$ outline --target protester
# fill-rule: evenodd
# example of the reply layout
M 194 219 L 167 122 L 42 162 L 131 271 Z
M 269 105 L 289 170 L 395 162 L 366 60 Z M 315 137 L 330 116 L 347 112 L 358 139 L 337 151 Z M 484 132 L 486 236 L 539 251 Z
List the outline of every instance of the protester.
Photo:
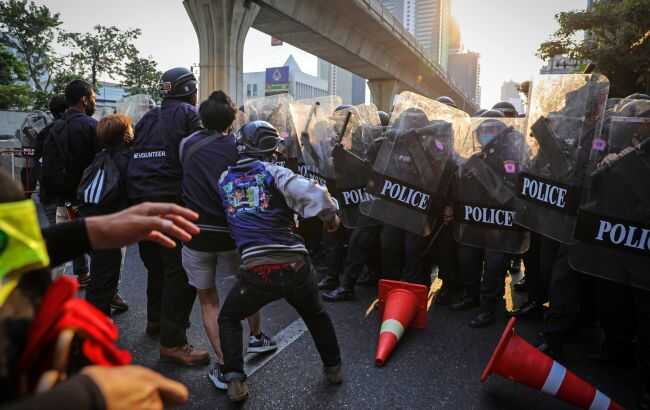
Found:
M 212 93 L 208 99 L 201 104 L 199 111 L 204 128 L 183 139 L 180 145 L 179 157 L 184 169 L 182 183 L 183 201 L 188 208 L 194 210 L 200 215 L 197 223 L 202 232 L 182 247 L 182 261 L 191 285 L 197 289 L 203 323 L 217 360 L 207 374 L 217 389 L 227 389 L 221 369 L 223 362 L 218 323 L 219 311 L 219 297 L 216 285 L 217 263 L 227 258 L 222 252 L 234 251 L 235 247 L 230 234 L 217 189 L 220 175 L 230 166 L 234 165 L 238 158 L 234 135 L 229 131 L 235 117 L 236 110 L 230 98 L 220 90 Z M 248 342 L 248 353 L 260 353 L 275 350 L 278 345 L 261 331 L 261 320 L 259 312 L 255 312 L 248 320 L 251 332 Z
M 160 90 L 163 100 L 161 106 L 148 111 L 137 124 L 127 175 L 127 187 L 129 199 L 133 204 L 150 201 L 180 203 L 182 170 L 178 156 L 180 140 L 201 129 L 201 122 L 195 106 L 197 101 L 197 81 L 192 72 L 184 68 L 173 68 L 164 73 L 160 81 Z M 205 365 L 209 363 L 209 355 L 207 351 L 195 348 L 187 342 L 186 331 L 189 325 L 189 317 L 197 291 L 189 284 L 187 276 L 182 266 L 180 245 L 170 249 L 148 242 L 140 242 L 139 247 L 141 258 L 147 270 L 147 320 L 146 333 L 151 336 L 160 335 L 160 357 L 185 365 Z
M 342 382 L 340 353 L 334 328 L 329 316 L 322 306 L 315 280 L 313 267 L 302 239 L 292 232 L 294 212 L 304 218 L 319 217 L 328 231 L 335 231 L 339 224 L 335 203 L 324 188 L 282 167 L 263 162 L 272 156 L 279 142 L 278 132 L 269 123 L 251 122 L 238 132 L 237 145 L 240 157 L 237 163 L 222 174 L 219 183 L 219 190 L 229 227 L 242 259 L 242 267 L 238 279 L 225 300 L 219 320 L 224 361 L 224 381 L 228 383 L 228 397 L 235 402 L 245 400 L 248 396 L 243 365 L 241 320 L 256 312 L 265 305 L 283 297 L 297 310 L 309 329 L 323 361 L 325 374 L 330 383 L 337 384 Z
M 65 100 L 68 107 L 62 118 L 55 120 L 42 139 L 42 173 L 40 193 L 40 201 L 44 205 L 46 215 L 50 224 L 68 221 L 75 217 L 78 207 L 76 192 L 84 170 L 92 161 L 97 150 L 96 137 L 96 121 L 92 116 L 95 111 L 95 93 L 92 86 L 84 80 L 73 80 L 65 87 Z M 73 272 L 77 277 L 82 288 L 88 285 L 90 278 L 88 263 L 85 255 L 81 255 L 73 262 Z M 60 110 L 61 104 L 57 99 L 56 104 L 56 110 Z

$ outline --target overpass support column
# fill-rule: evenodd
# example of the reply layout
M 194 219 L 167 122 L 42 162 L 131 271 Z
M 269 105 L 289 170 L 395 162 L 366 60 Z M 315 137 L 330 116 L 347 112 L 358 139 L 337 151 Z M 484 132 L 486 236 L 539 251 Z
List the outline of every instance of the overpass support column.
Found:
M 392 108 L 393 97 L 406 89 L 406 88 L 399 80 L 369 80 L 368 84 L 372 97 L 372 101 L 379 109 L 390 113 L 391 106 Z
M 237 103 L 242 104 L 244 99 L 243 84 L 243 48 L 247 33 L 259 11 L 259 6 L 249 0 L 184 0 L 184 6 L 192 22 L 198 38 L 200 50 L 200 99 L 206 99 L 212 91 L 222 89 L 232 97 Z

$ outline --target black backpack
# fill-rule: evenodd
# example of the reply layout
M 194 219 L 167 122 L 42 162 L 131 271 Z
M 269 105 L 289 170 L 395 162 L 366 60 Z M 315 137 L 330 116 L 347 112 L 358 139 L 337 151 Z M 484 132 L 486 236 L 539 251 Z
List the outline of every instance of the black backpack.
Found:
M 58 119 L 50 126 L 43 144 L 42 163 L 42 175 L 41 182 L 48 193 L 57 194 L 64 194 L 68 192 L 73 192 L 76 188 L 74 178 L 69 171 L 69 131 L 67 121 L 62 119 Z
M 120 171 L 112 157 L 111 152 L 105 148 L 98 152 L 92 162 L 84 171 L 77 192 L 77 198 L 82 204 L 103 206 L 113 203 L 119 199 L 120 193 Z

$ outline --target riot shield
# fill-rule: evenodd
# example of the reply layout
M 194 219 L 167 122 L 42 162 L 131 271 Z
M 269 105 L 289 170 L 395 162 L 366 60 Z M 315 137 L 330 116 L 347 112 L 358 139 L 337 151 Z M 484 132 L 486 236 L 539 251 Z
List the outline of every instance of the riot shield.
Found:
M 606 149 L 604 144 L 594 145 L 594 149 L 602 152 L 591 157 L 598 158 L 604 156 L 590 174 L 585 183 L 585 194 L 578 212 L 575 236 L 579 243 L 570 247 L 569 262 L 574 269 L 581 272 L 632 286 L 650 290 L 650 187 L 645 177 L 650 174 L 650 118 L 617 117 L 610 117 L 609 132 L 609 143 Z
M 134 128 L 137 123 L 144 115 L 148 111 L 155 106 L 155 103 L 149 95 L 139 94 L 126 97 L 117 102 L 116 112 L 130 117 Z
M 520 173 L 517 189 L 518 197 L 515 203 L 515 223 L 537 233 L 563 243 L 572 244 L 577 212 L 580 201 L 584 178 L 593 142 L 600 138 L 609 87 L 609 82 L 604 76 L 595 74 L 572 74 L 539 76 L 533 83 L 526 137 L 526 143 L 528 147 L 527 158 L 524 165 L 525 171 Z
M 369 157 L 373 144 L 383 136 L 386 127 L 374 125 L 363 125 L 356 128 L 349 141 L 349 148 L 345 149 L 346 143 L 337 144 L 332 153 L 336 175 L 337 197 L 341 211 L 343 225 L 349 229 L 366 226 L 373 226 L 379 224 L 377 220 L 361 215 L 359 208 L 360 204 L 369 201 L 372 197 L 367 191 L 366 187 L 372 175 L 372 165 Z
M 259 120 L 268 122 L 275 127 L 283 140 L 289 138 L 291 130 L 291 122 L 289 112 L 289 105 L 293 102 L 293 98 L 288 94 L 279 94 L 271 96 L 249 99 L 244 105 L 244 110 L 248 122 Z
M 387 132 L 387 137 L 380 148 L 373 166 L 373 173 L 367 189 L 372 196 L 369 201 L 361 204 L 360 209 L 363 214 L 397 227 L 422 236 L 429 236 L 439 213 L 453 173 L 448 166 L 453 150 L 454 137 L 459 128 L 453 122 L 442 120 L 450 118 L 447 106 L 412 93 L 403 93 L 396 97 L 392 119 L 392 127 Z
M 340 97 L 332 96 L 324 97 L 306 100 L 300 100 L 290 104 L 290 111 L 292 123 L 295 130 L 300 150 L 301 161 L 299 161 L 299 168 L 302 175 L 327 185 L 327 180 L 334 181 L 335 177 L 333 163 L 331 154 L 338 137 L 335 131 L 334 122 L 332 115 L 336 107 L 342 103 Z M 333 189 L 331 182 L 328 188 Z
M 521 171 L 527 152 L 524 135 L 526 124 L 526 118 L 472 118 L 469 129 L 465 137 L 455 144 L 459 165 L 458 177 L 454 189 L 455 199 L 453 233 L 456 241 L 464 245 L 513 254 L 520 254 L 527 251 L 530 243 L 530 233 L 514 224 L 514 203 L 517 193 L 516 188 L 518 175 Z

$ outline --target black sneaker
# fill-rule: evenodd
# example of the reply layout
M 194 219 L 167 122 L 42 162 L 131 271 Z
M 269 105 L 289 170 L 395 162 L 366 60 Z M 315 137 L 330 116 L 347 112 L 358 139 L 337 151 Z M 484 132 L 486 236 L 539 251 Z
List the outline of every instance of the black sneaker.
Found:
M 334 277 L 327 275 L 322 279 L 321 279 L 317 286 L 319 290 L 330 291 L 336 289 L 339 285 L 339 281 L 337 277 Z
M 211 380 L 214 385 L 218 390 L 227 391 L 228 387 L 228 383 L 225 380 L 224 375 L 222 371 L 219 363 L 215 363 L 213 367 L 209 369 L 208 374 L 209 379 Z
M 261 353 L 273 351 L 277 349 L 277 345 L 276 342 L 262 332 L 261 332 L 259 336 L 249 336 L 248 349 L 247 351 L 250 353 Z

